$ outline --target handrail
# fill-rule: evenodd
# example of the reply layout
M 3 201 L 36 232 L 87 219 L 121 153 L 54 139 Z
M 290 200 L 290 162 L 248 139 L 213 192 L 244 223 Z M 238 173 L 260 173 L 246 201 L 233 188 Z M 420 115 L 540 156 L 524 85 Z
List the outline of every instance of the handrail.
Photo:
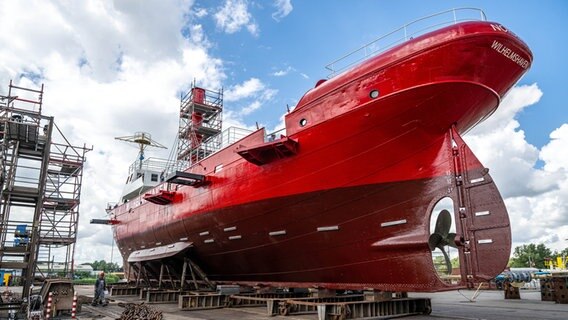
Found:
M 412 21 L 366 44 L 355 50 L 350 52 L 328 64 L 324 67 L 330 72 L 328 79 L 333 77 L 357 63 L 397 45 L 413 38 L 435 28 L 460 22 L 467 21 L 487 21 L 485 13 L 480 8 L 466 7 L 462 8 L 456 8 L 429 15 Z M 412 31 L 410 27 L 418 25 L 419 22 L 430 20 L 451 13 L 452 17 L 450 20 L 438 21 L 437 22 L 426 26 L 422 26 L 419 30 Z M 466 11 L 469 12 L 475 12 L 479 14 L 479 18 L 470 17 L 466 16 L 462 17 L 458 15 Z M 354 57 L 354 55 L 363 53 L 363 57 Z M 400 37 L 392 40 L 388 39 L 390 36 Z M 389 43 L 381 45 L 382 39 Z

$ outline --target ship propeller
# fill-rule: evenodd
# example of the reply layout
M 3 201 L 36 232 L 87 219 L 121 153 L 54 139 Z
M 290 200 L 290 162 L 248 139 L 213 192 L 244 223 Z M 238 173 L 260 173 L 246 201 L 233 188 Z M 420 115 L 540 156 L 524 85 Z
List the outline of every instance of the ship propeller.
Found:
M 452 247 L 457 248 L 454 239 L 456 235 L 455 233 L 450 233 L 451 223 L 451 214 L 446 210 L 442 210 L 439 214 L 436 223 L 434 232 L 430 236 L 428 242 L 430 250 L 433 251 L 438 247 L 443 253 L 446 266 L 446 270 L 447 274 L 450 274 L 452 269 L 451 261 L 447 253 L 444 248 L 448 245 Z

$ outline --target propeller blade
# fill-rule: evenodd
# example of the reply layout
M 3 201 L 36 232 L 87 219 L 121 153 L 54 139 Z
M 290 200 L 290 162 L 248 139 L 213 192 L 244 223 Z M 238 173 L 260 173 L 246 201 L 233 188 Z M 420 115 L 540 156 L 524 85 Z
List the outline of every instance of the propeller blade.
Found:
M 440 234 L 443 238 L 447 237 L 448 234 L 451 227 L 451 215 L 448 210 L 443 209 L 439 214 L 437 219 L 434 233 Z
M 449 233 L 446 238 L 446 245 L 449 245 L 450 247 L 457 248 L 457 246 L 455 242 L 456 233 Z
M 440 247 L 438 247 L 442 252 L 444 256 L 446 267 L 446 274 L 449 275 L 451 274 L 452 270 L 451 260 L 450 259 L 448 255 L 441 245 Z
M 431 251 L 434 251 L 436 247 L 438 247 L 443 239 L 441 235 L 436 233 L 434 233 L 430 235 L 428 242 L 429 247 Z

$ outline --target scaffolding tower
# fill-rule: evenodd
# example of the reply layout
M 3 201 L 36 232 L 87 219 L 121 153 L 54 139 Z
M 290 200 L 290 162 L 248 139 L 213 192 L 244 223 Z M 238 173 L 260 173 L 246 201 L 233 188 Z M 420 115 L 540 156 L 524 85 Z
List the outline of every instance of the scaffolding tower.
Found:
M 91 148 L 72 146 L 55 124 L 52 117 L 42 115 L 43 84 L 39 90 L 14 86 L 11 80 L 7 96 L 0 96 L 0 269 L 19 270 L 24 297 L 37 276 L 44 277 L 51 276 L 55 265 L 65 273 L 58 276 L 70 277 L 73 272 L 74 252 L 78 226 L 80 195 L 85 155 Z
M 223 95 L 222 89 L 218 91 L 209 90 L 198 87 L 193 83 L 188 93 L 181 96 L 178 141 L 177 160 L 180 167 L 187 167 L 219 150 L 222 142 L 215 138 L 221 133 L 222 125 Z

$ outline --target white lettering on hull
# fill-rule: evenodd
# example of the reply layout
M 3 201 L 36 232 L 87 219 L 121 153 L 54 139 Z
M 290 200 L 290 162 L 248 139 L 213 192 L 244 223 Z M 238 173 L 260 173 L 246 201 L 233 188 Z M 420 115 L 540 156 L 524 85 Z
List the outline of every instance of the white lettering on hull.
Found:
M 498 31 L 507 33 L 508 31 L 505 27 L 499 24 L 498 25 L 492 24 L 490 24 L 494 31 Z
M 494 40 L 492 46 L 491 44 L 491 48 L 517 64 L 523 68 L 523 69 L 527 69 L 529 65 L 529 61 L 525 59 L 520 55 L 509 48 L 498 41 Z

